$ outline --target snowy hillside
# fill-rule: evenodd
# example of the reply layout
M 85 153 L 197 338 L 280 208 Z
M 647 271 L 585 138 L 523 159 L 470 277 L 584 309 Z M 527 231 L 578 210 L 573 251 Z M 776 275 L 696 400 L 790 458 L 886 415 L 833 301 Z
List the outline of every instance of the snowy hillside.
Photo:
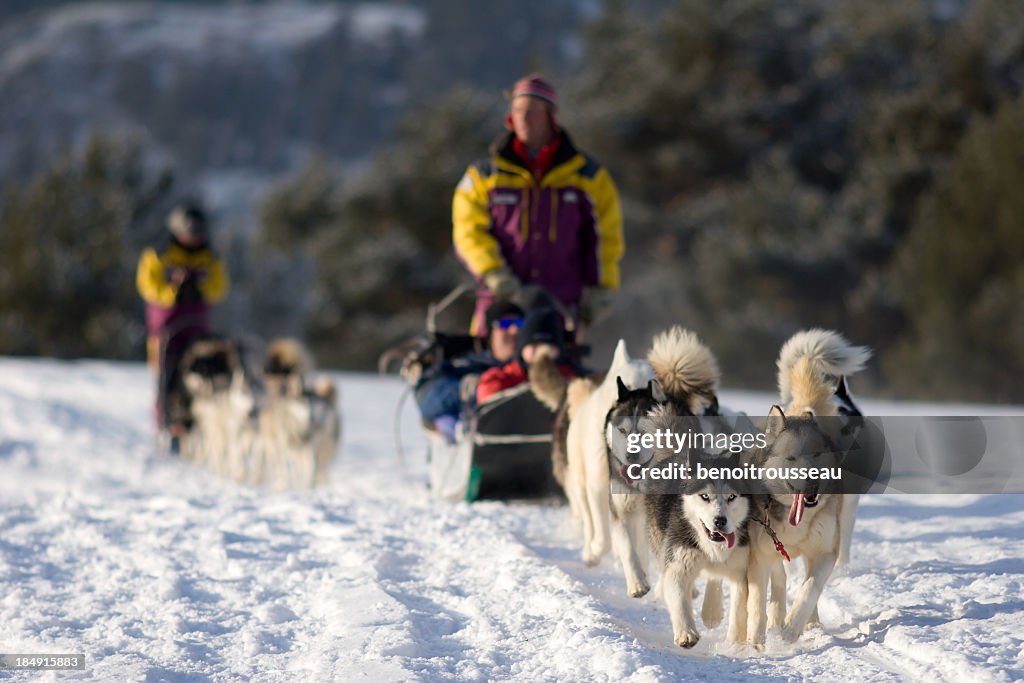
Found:
M 98 2 L 73 4 L 0 25 L 0 86 L 10 93 L 9 105 L 0 116 L 0 139 L 13 152 L 0 161 L 0 180 L 25 171 L 15 165 L 30 159 L 41 165 L 98 130 L 133 134 L 145 143 L 153 158 L 203 169 L 213 205 L 239 212 L 280 171 L 304 160 L 315 141 L 287 133 L 305 127 L 299 123 L 317 103 L 302 80 L 304 51 L 340 41 L 362 60 L 389 53 L 403 40 L 414 40 L 425 30 L 426 15 L 415 8 L 371 3 L 335 4 L 288 3 L 208 5 L 153 3 Z M 379 116 L 391 117 L 407 95 L 398 82 L 381 83 L 390 100 L 368 103 Z M 349 154 L 366 151 L 349 146 Z
M 402 469 L 393 441 L 393 414 L 403 385 L 393 379 L 341 374 L 344 428 L 342 451 L 325 491 L 277 494 L 236 485 L 154 452 L 150 428 L 151 378 L 141 364 L 0 360 L 0 653 L 77 652 L 88 657 L 84 672 L 0 675 L 18 680 L 274 681 L 317 680 L 608 680 L 739 679 L 766 676 L 828 680 L 1012 680 L 1024 677 L 1024 496 L 873 496 L 863 500 L 850 565 L 834 577 L 820 605 L 825 630 L 813 630 L 792 647 L 770 637 L 766 654 L 727 645 L 723 626 L 707 633 L 691 652 L 673 646 L 668 615 L 654 595 L 631 600 L 611 559 L 592 569 L 582 565 L 566 509 L 497 504 L 451 505 L 430 501 L 424 486 L 423 445 L 410 404 L 402 422 L 408 469 Z M 725 392 L 724 404 L 761 412 L 769 397 Z M 975 412 L 979 409 L 915 405 L 913 412 Z
M 99 133 L 138 140 L 153 166 L 172 166 L 180 176 L 198 180 L 197 186 L 178 191 L 202 191 L 214 208 L 238 219 L 239 226 L 254 222 L 251 205 L 267 185 L 298 169 L 313 153 L 340 163 L 357 163 L 394 136 L 393 125 L 404 112 L 458 83 L 483 85 L 496 94 L 514 79 L 527 53 L 555 68 L 570 58 L 568 43 L 577 29 L 575 1 L 561 0 L 523 5 L 509 0 L 494 0 L 485 12 L 450 3 L 343 2 L 301 1 L 291 2 L 158 2 L 78 1 L 21 13 L 0 11 L 0 88 L 6 96 L 0 115 L 0 184 L 23 181 Z M 553 20 L 551 28 L 523 29 L 541 15 Z M 466 25 L 480 30 L 480 37 L 466 36 Z M 491 47 L 494 40 L 505 41 L 497 54 Z M 503 20 L 513 13 L 522 24 Z

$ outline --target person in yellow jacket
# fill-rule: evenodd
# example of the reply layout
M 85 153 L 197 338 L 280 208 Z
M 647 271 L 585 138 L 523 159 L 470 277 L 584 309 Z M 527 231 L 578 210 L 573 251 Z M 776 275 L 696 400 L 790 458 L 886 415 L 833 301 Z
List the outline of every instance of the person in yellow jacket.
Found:
M 146 305 L 147 339 L 147 357 L 150 365 L 158 374 L 157 417 L 158 427 L 180 432 L 179 417 L 169 403 L 168 394 L 177 381 L 177 364 L 186 347 L 196 338 L 209 334 L 211 306 L 225 299 L 229 286 L 229 279 L 224 262 L 218 258 L 208 243 L 207 221 L 204 212 L 197 206 L 185 203 L 174 208 L 167 220 L 169 239 L 159 248 L 144 249 L 139 261 L 136 276 L 137 288 Z
M 517 80 L 512 90 L 505 125 L 508 132 L 494 142 L 489 158 L 469 166 L 455 192 L 453 202 L 453 243 L 458 257 L 479 283 L 473 333 L 482 337 L 484 313 L 492 301 L 514 298 L 523 285 L 539 285 L 578 318 L 590 323 L 610 307 L 612 294 L 620 285 L 619 263 L 624 253 L 623 221 L 617 189 L 608 171 L 591 157 L 577 149 L 555 119 L 559 97 L 550 83 L 537 74 Z

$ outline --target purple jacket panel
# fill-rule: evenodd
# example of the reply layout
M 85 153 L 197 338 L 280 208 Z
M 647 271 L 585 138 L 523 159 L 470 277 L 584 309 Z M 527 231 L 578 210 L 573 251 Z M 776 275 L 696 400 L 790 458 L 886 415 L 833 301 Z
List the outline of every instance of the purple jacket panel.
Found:
M 598 268 L 595 250 L 596 239 L 592 204 L 586 194 L 577 187 L 545 188 L 536 189 L 499 187 L 491 191 L 489 198 L 493 234 L 510 269 L 525 284 L 538 284 L 567 306 L 577 306 L 584 287 L 598 284 Z M 529 212 L 528 220 L 524 236 L 523 212 Z
M 210 333 L 210 305 L 204 301 L 191 304 L 183 304 L 168 308 L 151 303 L 146 303 L 146 313 L 147 331 L 150 336 L 161 336 L 165 334 L 171 337 L 186 335 L 190 338 Z

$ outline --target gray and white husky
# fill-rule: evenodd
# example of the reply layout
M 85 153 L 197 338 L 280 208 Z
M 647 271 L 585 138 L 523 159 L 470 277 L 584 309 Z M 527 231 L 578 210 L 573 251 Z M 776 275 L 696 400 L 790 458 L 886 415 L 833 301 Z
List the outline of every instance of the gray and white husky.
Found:
M 710 585 L 726 579 L 730 586 L 728 640 L 738 643 L 746 640 L 747 604 L 747 573 L 750 551 L 748 524 L 752 512 L 751 497 L 739 494 L 727 481 L 706 481 L 686 494 L 645 496 L 649 540 L 662 572 L 660 586 L 671 618 L 675 643 L 686 648 L 694 646 L 700 637 L 693 614 L 694 581 L 702 574 L 706 576 Z M 705 600 L 702 615 L 706 626 L 714 627 L 721 619 L 721 599 L 719 595 L 717 600 Z
M 644 493 L 639 493 L 638 484 L 630 475 L 631 466 L 648 467 L 652 462 L 655 454 L 652 448 L 640 448 L 631 453 L 629 444 L 632 436 L 642 434 L 652 428 L 655 422 L 648 416 L 667 401 L 657 380 L 651 380 L 641 389 L 630 389 L 617 377 L 618 398 L 606 418 L 605 437 L 610 485 L 611 538 L 613 550 L 622 563 L 628 594 L 632 597 L 643 597 L 650 589 L 647 574 L 647 546 L 645 528 Z
M 647 560 L 644 495 L 629 477 L 630 465 L 650 466 L 658 463 L 654 450 L 642 448 L 632 455 L 627 447 L 630 435 L 650 431 L 664 420 L 669 425 L 671 416 L 691 416 L 717 413 L 718 403 L 716 394 L 719 378 L 717 362 L 710 350 L 700 342 L 695 334 L 677 325 L 655 337 L 646 358 L 656 379 L 644 387 L 631 389 L 618 380 L 618 398 L 605 420 L 605 442 L 611 486 L 611 536 L 613 548 L 622 565 L 629 595 L 639 597 L 647 593 L 650 587 L 646 574 Z
M 207 467 L 219 475 L 244 482 L 247 472 L 247 462 L 254 431 L 251 418 L 255 402 L 250 382 L 245 372 L 238 347 L 229 340 L 212 337 L 199 340 L 190 345 L 182 359 L 182 381 L 191 402 L 191 412 L 196 423 L 182 441 L 182 455 L 197 464 Z
M 817 602 L 840 556 L 848 555 L 858 497 L 853 494 L 830 493 L 822 489 L 819 481 L 790 481 L 764 498 L 766 504 L 757 511 L 757 519 L 766 519 L 766 525 L 752 525 L 748 626 L 753 644 L 764 645 L 766 626 L 780 626 L 785 640 L 795 641 L 810 622 L 817 622 Z M 772 405 L 766 425 L 767 447 L 752 454 L 753 463 L 767 467 L 835 467 L 840 465 L 837 428 L 840 418 L 834 416 L 859 414 L 848 392 L 844 377 L 860 370 L 871 354 L 867 348 L 853 346 L 837 332 L 815 329 L 797 333 L 782 348 L 778 362 L 780 395 L 787 409 Z M 804 557 L 806 576 L 787 615 L 785 574 L 782 557 L 770 533 L 774 533 L 791 558 Z M 765 596 L 771 576 L 771 609 L 767 615 Z
M 572 510 L 581 523 L 583 535 L 582 560 L 589 565 L 596 564 L 608 548 L 610 492 L 608 450 L 606 427 L 609 414 L 616 404 L 619 382 L 631 388 L 644 387 L 655 376 L 647 361 L 630 357 L 624 340 L 619 339 L 609 370 L 600 384 L 590 387 L 574 381 L 568 389 L 568 408 L 572 414 L 566 437 L 567 462 L 565 472 L 565 490 Z M 646 593 L 649 588 L 630 588 L 630 592 Z

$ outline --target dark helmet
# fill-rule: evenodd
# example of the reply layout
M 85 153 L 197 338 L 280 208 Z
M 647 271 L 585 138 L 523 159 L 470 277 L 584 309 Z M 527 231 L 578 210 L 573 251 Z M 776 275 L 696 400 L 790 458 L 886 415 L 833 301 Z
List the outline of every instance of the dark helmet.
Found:
M 556 346 L 560 352 L 564 351 L 564 325 L 558 313 L 553 308 L 542 308 L 532 310 L 527 314 L 517 340 L 518 351 L 521 356 L 524 346 L 535 343 L 547 343 Z
M 513 316 L 519 318 L 523 318 L 525 314 L 522 308 L 516 304 L 510 301 L 496 301 L 487 308 L 485 315 L 485 320 L 488 331 L 488 333 L 494 323 L 503 318 Z
M 168 216 L 167 227 L 171 234 L 180 239 L 185 238 L 207 238 L 207 222 L 205 213 L 198 205 L 191 203 L 182 203 L 175 207 Z

